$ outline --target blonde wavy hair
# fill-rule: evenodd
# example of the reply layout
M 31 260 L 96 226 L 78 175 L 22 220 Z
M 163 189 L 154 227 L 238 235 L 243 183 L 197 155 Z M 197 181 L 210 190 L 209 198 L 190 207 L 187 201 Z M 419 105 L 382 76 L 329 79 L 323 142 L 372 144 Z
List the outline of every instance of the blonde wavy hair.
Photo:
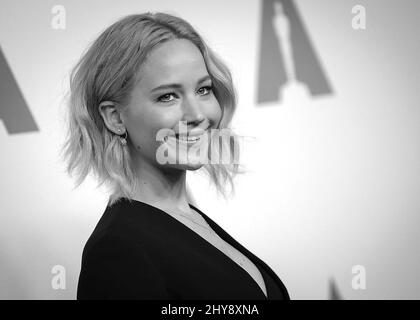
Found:
M 108 27 L 87 49 L 70 73 L 70 88 L 66 105 L 66 138 L 61 150 L 62 157 L 66 164 L 66 171 L 71 177 L 76 176 L 76 188 L 82 183 L 91 171 L 99 181 L 98 187 L 105 183 L 111 190 L 109 206 L 122 197 L 131 199 L 139 181 L 132 169 L 130 149 L 121 145 L 119 137 L 107 129 L 99 112 L 99 104 L 104 101 L 112 101 L 123 107 L 128 104 L 132 90 L 139 77 L 138 71 L 148 55 L 155 46 L 172 39 L 187 39 L 196 45 L 202 54 L 208 71 L 213 83 L 213 91 L 221 107 L 222 115 L 218 129 L 229 129 L 234 140 L 229 138 L 227 147 L 235 162 L 230 164 L 206 164 L 202 167 L 209 176 L 219 194 L 226 196 L 226 185 L 230 184 L 232 193 L 234 190 L 233 177 L 240 172 L 238 149 L 234 147 L 239 137 L 231 131 L 230 124 L 236 108 L 237 98 L 230 71 L 226 66 L 206 44 L 202 38 L 189 23 L 179 17 L 160 12 L 146 13 L 126 16 Z M 228 140 L 222 139 L 223 144 Z

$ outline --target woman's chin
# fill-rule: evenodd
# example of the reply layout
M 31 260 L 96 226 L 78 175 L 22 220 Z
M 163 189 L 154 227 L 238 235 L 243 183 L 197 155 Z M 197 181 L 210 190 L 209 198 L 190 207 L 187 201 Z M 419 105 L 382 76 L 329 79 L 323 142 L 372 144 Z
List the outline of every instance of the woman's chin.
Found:
M 175 164 L 170 165 L 170 167 L 175 168 L 181 170 L 185 170 L 194 171 L 199 169 L 203 167 L 203 165 L 205 164 L 201 163 L 187 162 L 189 163 Z
M 166 155 L 165 162 L 160 164 L 167 168 L 172 168 L 180 170 L 187 170 L 194 171 L 199 169 L 203 167 L 208 161 L 207 157 L 197 153 L 191 152 L 187 154 L 183 153 L 180 155 L 172 152 Z

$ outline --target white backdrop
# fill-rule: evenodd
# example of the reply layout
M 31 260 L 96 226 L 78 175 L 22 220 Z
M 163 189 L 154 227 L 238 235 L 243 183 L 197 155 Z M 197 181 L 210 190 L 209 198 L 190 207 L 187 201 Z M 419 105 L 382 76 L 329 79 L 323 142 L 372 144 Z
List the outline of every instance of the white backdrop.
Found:
M 0 299 L 75 299 L 82 248 L 104 210 L 108 197 L 90 178 L 79 189 L 73 190 L 73 182 L 66 175 L 58 154 L 63 138 L 63 96 L 67 89 L 69 71 L 88 44 L 116 19 L 128 14 L 160 10 L 179 15 L 195 26 L 231 69 L 239 96 L 238 112 L 233 124 L 239 133 L 253 137 L 244 144 L 242 161 L 250 171 L 237 179 L 237 194 L 229 201 L 219 199 L 202 176 L 193 173 L 189 179 L 196 205 L 216 221 L 244 245 L 270 265 L 284 282 L 292 299 L 329 299 L 330 282 L 333 278 L 341 298 L 360 299 L 420 298 L 420 259 L 417 247 L 420 239 L 420 196 L 420 149 L 419 68 L 420 43 L 416 34 L 420 24 L 420 2 L 413 0 L 396 1 L 296 0 L 295 4 L 321 64 L 333 88 L 333 94 L 297 100 L 256 104 L 262 1 L 216 0 L 209 2 L 186 0 L 56 1 L 0 0 L 0 46 L 40 131 L 10 134 L 0 120 Z M 353 16 L 351 10 L 357 3 L 366 7 L 366 30 L 353 30 L 351 23 Z M 55 15 L 50 11 L 57 3 L 65 7 L 67 28 L 56 30 L 50 24 Z M 360 264 L 366 269 L 366 290 L 352 288 L 352 268 Z M 66 289 L 54 289 L 51 284 L 55 264 L 65 267 Z

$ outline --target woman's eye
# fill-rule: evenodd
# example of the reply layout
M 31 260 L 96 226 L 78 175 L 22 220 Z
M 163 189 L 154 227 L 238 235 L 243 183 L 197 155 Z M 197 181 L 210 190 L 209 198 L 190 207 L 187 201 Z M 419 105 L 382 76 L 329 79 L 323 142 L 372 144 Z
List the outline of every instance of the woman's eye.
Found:
M 170 99 L 171 96 L 175 96 L 174 95 L 173 93 L 169 93 L 164 95 L 163 95 L 158 98 L 158 101 L 163 102 L 169 102 L 173 100 L 174 99 Z
M 203 87 L 199 89 L 199 93 L 205 95 L 209 93 L 210 93 L 211 89 L 212 91 L 212 86 L 207 86 Z M 203 92 L 204 91 L 202 89 L 208 90 Z
M 176 96 L 175 93 L 168 93 L 161 96 L 156 100 L 159 102 L 169 102 L 173 101 Z M 208 95 L 212 90 L 212 86 L 204 86 L 199 89 L 198 92 L 201 95 Z M 171 97 L 174 97 L 172 100 Z

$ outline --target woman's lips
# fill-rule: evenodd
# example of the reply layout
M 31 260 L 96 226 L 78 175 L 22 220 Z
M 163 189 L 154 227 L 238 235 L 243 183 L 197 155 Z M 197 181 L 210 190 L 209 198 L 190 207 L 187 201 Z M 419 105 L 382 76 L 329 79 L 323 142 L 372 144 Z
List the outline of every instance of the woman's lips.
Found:
M 199 136 L 195 137 L 191 137 L 181 136 L 176 135 L 174 136 L 167 136 L 167 142 L 172 140 L 173 141 L 177 142 L 175 143 L 193 144 L 197 143 L 201 139 Z
M 205 130 L 200 130 L 200 132 L 195 132 L 194 134 L 190 133 L 186 134 L 181 134 L 170 135 L 165 137 L 165 141 L 168 142 L 169 139 L 178 143 L 188 144 L 189 145 L 194 144 L 198 142 L 202 139 L 203 135 L 207 133 L 207 131 Z
M 179 135 L 177 134 L 175 135 L 176 139 L 183 141 L 191 142 L 195 142 L 199 140 L 200 138 L 200 136 L 196 135 L 195 136 L 187 135 Z

